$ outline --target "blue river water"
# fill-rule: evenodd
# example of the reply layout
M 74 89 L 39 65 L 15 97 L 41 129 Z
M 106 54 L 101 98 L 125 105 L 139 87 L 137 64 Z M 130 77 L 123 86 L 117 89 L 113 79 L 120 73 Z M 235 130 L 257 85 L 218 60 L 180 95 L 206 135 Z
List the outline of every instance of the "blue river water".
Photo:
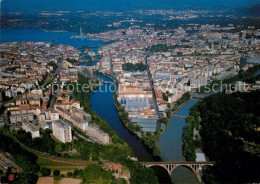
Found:
M 183 130 L 186 123 L 186 119 L 177 117 L 172 117 L 169 124 L 166 128 L 160 139 L 159 144 L 161 150 L 161 154 L 162 160 L 167 161 L 184 161 L 185 159 L 182 154 L 182 140 Z M 177 111 L 176 115 L 184 116 L 188 116 L 190 111 L 190 108 L 197 103 L 197 100 L 193 99 L 191 99 L 186 103 Z
M 169 124 L 160 138 L 159 145 L 159 146 L 161 150 L 161 157 L 163 161 L 185 161 L 185 159 L 182 153 L 182 149 L 183 141 L 182 142 L 183 133 L 186 122 L 187 121 L 183 118 L 176 117 L 172 116 Z M 172 180 L 175 184 L 181 184 L 185 183 L 190 184 L 194 184 L 198 183 L 197 179 L 194 173 L 189 170 L 188 168 L 184 167 L 179 167 L 174 170 L 174 171 L 171 176 Z M 190 100 L 184 104 L 182 106 L 176 113 L 176 115 L 184 116 L 188 116 L 190 111 L 191 107 L 197 103 L 197 100 L 193 99 Z
M 113 93 L 112 91 L 116 88 L 113 84 L 102 84 L 96 92 L 91 93 L 90 97 L 91 103 L 91 108 L 99 115 L 109 123 L 112 128 L 118 132 L 119 136 L 125 140 L 133 150 L 135 154 L 139 161 L 154 161 L 152 153 L 145 148 L 141 140 L 131 133 L 121 122 L 119 118 L 118 113 L 114 104 Z M 98 74 L 95 74 L 98 76 L 104 80 L 102 81 L 112 81 L 112 79 L 111 79 L 106 76 Z
M 139 161 L 153 161 L 157 160 L 153 156 L 150 150 L 149 150 L 143 145 L 142 141 L 130 132 L 128 130 L 120 121 L 117 110 L 116 110 L 113 99 L 113 93 L 108 90 L 109 88 L 113 89 L 115 87 L 110 84 L 102 84 L 98 91 L 92 93 L 90 97 L 92 109 L 110 124 L 112 128 L 118 132 L 119 136 L 125 140 L 133 150 Z M 99 47 L 103 42 L 99 40 L 85 39 L 72 39 L 70 38 L 76 34 L 67 32 L 60 32 L 37 30 L 15 29 L 0 29 L 0 42 L 24 42 L 28 41 L 43 42 L 49 42 L 53 44 L 58 44 L 71 45 L 79 49 L 83 46 L 87 46 L 96 53 Z M 182 155 L 182 139 L 183 129 L 186 123 L 184 119 L 177 118 L 173 117 L 165 131 L 161 137 L 159 144 L 161 151 L 161 157 L 163 161 L 181 161 L 185 160 Z M 171 176 L 174 183 L 188 184 L 197 183 L 197 180 L 194 173 L 185 167 L 177 167 Z M 170 183 L 168 174 L 161 168 L 154 168 L 157 176 L 158 176 L 161 184 Z M 188 115 L 190 108 L 197 102 L 194 100 L 190 100 L 187 104 L 183 105 L 177 113 L 179 115 Z M 111 79 L 103 75 L 96 74 L 104 80 L 111 81 Z

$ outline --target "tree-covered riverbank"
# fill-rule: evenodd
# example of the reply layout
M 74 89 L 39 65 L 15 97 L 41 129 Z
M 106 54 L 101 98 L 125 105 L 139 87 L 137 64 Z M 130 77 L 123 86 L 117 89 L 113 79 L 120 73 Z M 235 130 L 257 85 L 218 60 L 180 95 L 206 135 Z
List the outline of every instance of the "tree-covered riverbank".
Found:
M 260 117 L 258 112 L 260 108 L 259 103 L 260 91 L 253 91 L 246 93 L 239 93 L 227 94 L 221 93 L 213 95 L 203 100 L 193 107 L 188 118 L 183 139 L 184 139 L 184 146 L 183 148 L 184 154 L 187 160 L 195 160 L 194 154 L 195 148 L 201 146 L 204 152 L 212 161 L 216 161 L 216 165 L 204 169 L 203 174 L 203 180 L 207 183 L 244 183 L 259 182 L 260 179 L 258 171 L 260 170 L 260 160 L 258 155 L 260 150 L 260 134 L 257 130 L 259 127 Z M 201 143 L 194 139 L 193 130 L 198 127 L 201 138 Z

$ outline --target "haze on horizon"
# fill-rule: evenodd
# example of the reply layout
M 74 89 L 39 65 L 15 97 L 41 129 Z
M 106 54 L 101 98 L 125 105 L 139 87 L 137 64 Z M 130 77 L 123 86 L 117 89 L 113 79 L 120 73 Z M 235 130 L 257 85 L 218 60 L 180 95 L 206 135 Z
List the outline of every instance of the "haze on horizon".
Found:
M 235 9 L 242 8 L 256 4 L 260 4 L 260 0 L 21 0 L 5 0 L 1 2 L 0 0 L 2 6 L 0 11 L 3 13 L 7 12 L 20 11 L 25 11 L 29 12 L 38 11 L 59 11 L 57 10 L 75 11 L 122 11 L 142 9 L 181 9 L 179 10 L 186 9 L 218 9 Z

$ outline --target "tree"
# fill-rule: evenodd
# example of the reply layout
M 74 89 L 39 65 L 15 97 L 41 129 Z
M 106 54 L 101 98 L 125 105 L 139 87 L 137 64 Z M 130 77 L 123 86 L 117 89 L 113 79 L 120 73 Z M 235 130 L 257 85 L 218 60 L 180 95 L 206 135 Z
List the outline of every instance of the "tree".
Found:
M 166 125 L 168 124 L 168 119 L 165 117 L 163 117 L 159 120 Z
M 127 181 L 123 178 L 120 178 L 116 179 L 117 180 L 113 183 L 116 184 L 127 184 Z
M 137 124 L 135 128 L 136 132 L 139 132 L 141 129 L 142 128 L 138 125 Z
M 208 156 L 210 160 L 214 160 L 217 164 L 212 167 L 205 170 L 203 175 L 206 183 L 253 183 L 259 181 L 260 159 L 259 159 L 257 147 L 248 144 L 248 142 L 255 144 L 260 144 L 260 134 L 254 127 L 256 127 L 256 122 L 259 117 L 259 112 L 260 106 L 259 102 L 260 98 L 260 91 L 252 91 L 249 93 L 233 93 L 229 95 L 224 93 L 219 93 L 211 96 L 198 103 L 198 109 L 201 121 L 200 122 L 200 135 L 202 139 L 203 152 Z M 190 154 L 190 152 L 196 144 L 202 144 L 195 142 L 198 140 L 194 140 L 187 149 L 187 154 Z M 187 118 L 187 121 L 197 122 L 192 119 Z
M 60 175 L 60 171 L 58 170 L 54 170 L 53 173 L 54 176 L 59 176 Z
M 67 176 L 70 177 L 74 176 L 73 175 L 73 173 L 71 172 L 67 172 Z
M 49 176 L 51 174 L 51 170 L 47 168 L 44 167 L 43 166 L 40 170 L 41 175 L 44 176 Z
M 62 152 L 62 148 L 61 144 L 56 144 L 55 148 L 55 152 L 59 153 Z
M 140 71 L 144 71 L 148 68 L 147 67 L 145 64 L 141 63 L 134 64 L 130 63 L 125 63 L 127 64 L 123 64 L 123 70 L 128 71 L 133 71 L 131 72 Z

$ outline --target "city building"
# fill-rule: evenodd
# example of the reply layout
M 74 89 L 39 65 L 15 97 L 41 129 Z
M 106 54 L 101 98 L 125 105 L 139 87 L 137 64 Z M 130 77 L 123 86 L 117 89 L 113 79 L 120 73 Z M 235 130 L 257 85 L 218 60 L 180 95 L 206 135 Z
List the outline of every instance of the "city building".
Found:
M 74 115 L 70 112 L 66 110 L 61 108 L 62 107 L 57 107 L 56 110 L 62 118 L 72 123 L 74 123 L 72 124 L 84 131 L 86 131 L 88 126 L 88 121 L 84 120 L 79 117 Z
M 72 140 L 72 137 L 71 126 L 62 120 L 57 120 L 52 122 L 52 128 L 54 137 L 60 141 L 64 143 L 69 142 L 73 141 Z
M 23 120 L 22 123 L 22 127 L 26 132 L 30 132 L 32 136 L 32 138 L 35 138 L 40 136 L 39 127 L 36 126 L 31 123 L 27 120 Z
M 104 144 L 108 144 L 110 142 L 109 139 L 110 139 L 109 134 L 106 133 L 101 130 L 93 125 L 94 124 L 89 124 L 88 129 L 87 127 L 87 131 L 86 131 L 88 136 L 93 137 L 99 141 Z
M 82 109 L 77 108 L 73 106 L 71 107 L 70 107 L 69 111 L 76 116 L 86 121 L 91 122 L 92 120 L 91 115 L 87 113 Z
M 9 117 L 10 121 L 10 123 L 15 123 L 22 122 L 22 120 L 24 120 L 33 121 L 34 119 L 34 114 L 32 113 L 27 113 L 23 114 L 18 114 L 12 115 Z
M 157 123 L 158 119 L 153 118 L 153 119 L 136 118 L 134 118 L 130 120 L 132 121 L 131 122 L 136 124 L 139 125 L 142 129 L 142 131 L 147 132 L 154 132 L 156 131 Z
M 40 128 L 42 128 L 44 130 L 50 128 L 48 124 L 45 122 L 39 122 Z

